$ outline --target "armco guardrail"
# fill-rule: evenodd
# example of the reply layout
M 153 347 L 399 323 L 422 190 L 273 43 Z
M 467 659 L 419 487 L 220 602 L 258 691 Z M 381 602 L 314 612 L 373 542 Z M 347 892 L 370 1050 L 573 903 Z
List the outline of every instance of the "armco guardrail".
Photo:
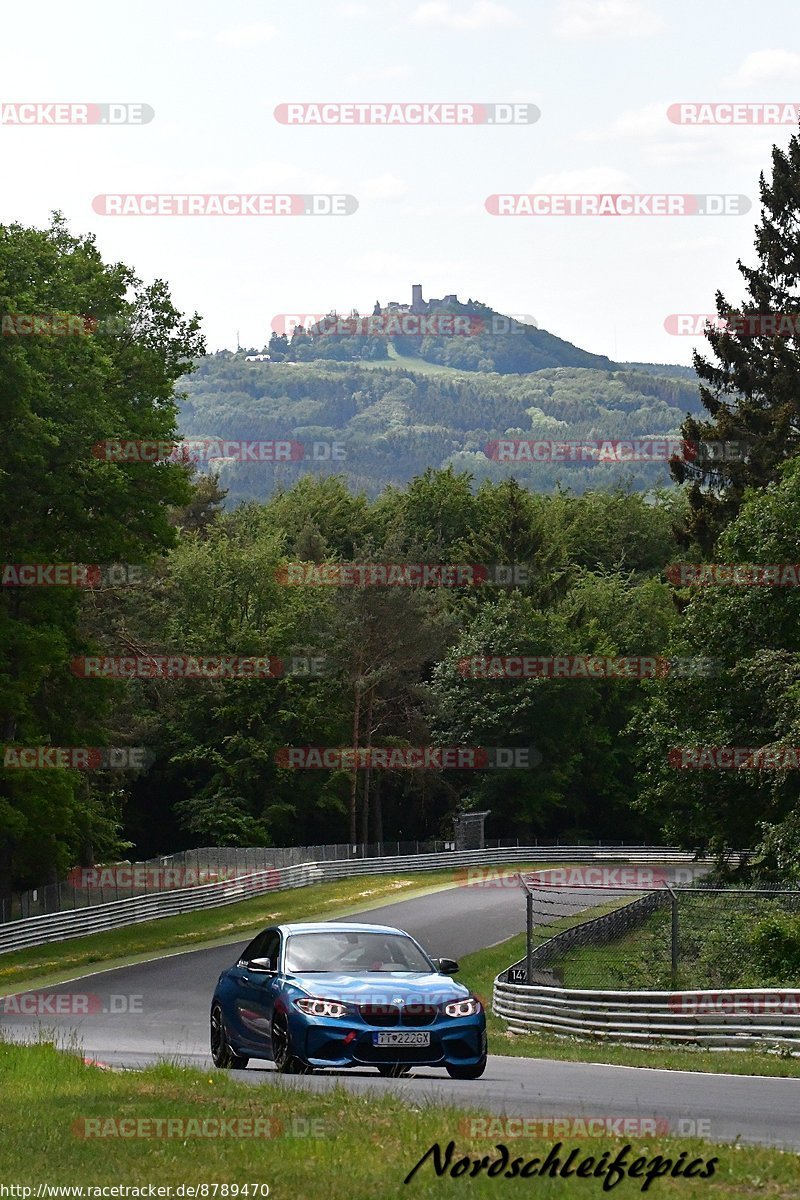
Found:
M 455 867 L 503 865 L 518 862 L 617 862 L 656 863 L 693 861 L 693 854 L 673 848 L 643 847 L 515 847 L 418 855 L 305 863 L 276 870 L 259 871 L 233 879 L 9 922 L 0 927 L 0 953 L 67 939 L 196 910 L 212 908 L 276 891 L 359 875 L 442 869 Z
M 510 984 L 498 977 L 494 986 L 493 1009 L 515 1033 L 546 1031 L 562 1035 L 601 1038 L 628 1044 L 649 1044 L 667 1042 L 703 1045 L 710 1048 L 737 1049 L 769 1043 L 800 1051 L 800 992 L 783 989 L 732 989 L 718 992 L 707 990 L 690 992 L 577 990 L 551 986 Z
M 73 938 L 192 911 L 217 907 L 275 891 L 304 886 L 322 880 L 322 872 L 314 863 L 277 871 L 263 871 L 226 881 L 127 899 L 94 906 L 10 922 L 0 927 L 0 954 L 14 950 Z

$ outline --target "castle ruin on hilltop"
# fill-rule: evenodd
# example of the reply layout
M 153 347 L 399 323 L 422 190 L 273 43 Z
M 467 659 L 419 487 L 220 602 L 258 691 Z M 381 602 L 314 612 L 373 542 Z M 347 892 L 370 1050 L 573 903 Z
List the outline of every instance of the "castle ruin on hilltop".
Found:
M 457 294 L 449 294 L 440 299 L 432 298 L 426 301 L 422 298 L 422 284 L 412 284 L 412 304 L 405 304 L 395 301 L 387 301 L 386 311 L 402 313 L 422 313 L 431 312 L 452 305 L 459 305 Z M 380 304 L 377 300 L 373 311 L 373 315 L 379 315 L 382 311 Z

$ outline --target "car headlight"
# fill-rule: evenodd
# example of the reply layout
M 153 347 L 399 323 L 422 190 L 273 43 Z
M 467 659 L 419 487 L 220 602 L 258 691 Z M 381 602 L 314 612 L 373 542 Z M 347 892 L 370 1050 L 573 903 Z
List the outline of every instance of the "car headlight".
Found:
M 475 997 L 470 997 L 463 1000 L 452 1002 L 444 1006 L 444 1012 L 451 1017 L 466 1017 L 475 1015 L 481 1011 L 481 1004 Z
M 308 1015 L 323 1017 L 343 1018 L 347 1012 L 347 1006 L 337 1001 L 323 999 L 301 998 L 294 1001 L 295 1006 L 302 1012 Z

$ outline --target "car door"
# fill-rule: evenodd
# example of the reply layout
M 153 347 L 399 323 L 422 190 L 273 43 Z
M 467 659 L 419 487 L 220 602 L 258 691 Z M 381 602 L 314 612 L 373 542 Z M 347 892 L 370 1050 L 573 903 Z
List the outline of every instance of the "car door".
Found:
M 235 968 L 237 980 L 236 1014 L 240 1038 L 249 1047 L 263 1052 L 271 1048 L 270 1028 L 279 986 L 278 964 L 281 951 L 281 935 L 277 929 L 268 929 L 249 945 Z M 248 964 L 255 958 L 268 958 L 274 967 L 271 973 L 251 969 Z
M 251 1037 L 252 1032 L 246 1019 L 247 1005 L 246 1000 L 249 993 L 249 985 L 247 981 L 246 964 L 253 958 L 261 956 L 261 948 L 265 943 L 269 930 L 260 933 L 242 952 L 237 961 L 225 974 L 222 986 L 226 1003 L 227 1016 L 236 1042 L 252 1044 Z

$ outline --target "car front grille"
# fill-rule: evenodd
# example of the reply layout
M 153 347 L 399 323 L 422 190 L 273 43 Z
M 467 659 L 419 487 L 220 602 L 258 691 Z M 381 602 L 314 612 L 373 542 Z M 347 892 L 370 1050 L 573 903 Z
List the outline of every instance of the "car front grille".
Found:
M 367 1024 L 380 1027 L 398 1025 L 400 1021 L 400 1008 L 394 1005 L 382 1004 L 364 1004 L 359 1007 L 361 1017 Z
M 435 1006 L 417 1004 L 419 1005 L 409 1005 L 403 1008 L 401 1012 L 401 1024 L 408 1026 L 423 1026 L 432 1024 L 435 1020 L 437 1015 L 437 1010 Z
M 360 1015 L 366 1024 L 376 1027 L 398 1026 L 415 1027 L 430 1025 L 436 1020 L 438 1008 L 431 1005 L 413 1004 L 406 1006 L 383 1004 L 366 1004 L 359 1006 Z

